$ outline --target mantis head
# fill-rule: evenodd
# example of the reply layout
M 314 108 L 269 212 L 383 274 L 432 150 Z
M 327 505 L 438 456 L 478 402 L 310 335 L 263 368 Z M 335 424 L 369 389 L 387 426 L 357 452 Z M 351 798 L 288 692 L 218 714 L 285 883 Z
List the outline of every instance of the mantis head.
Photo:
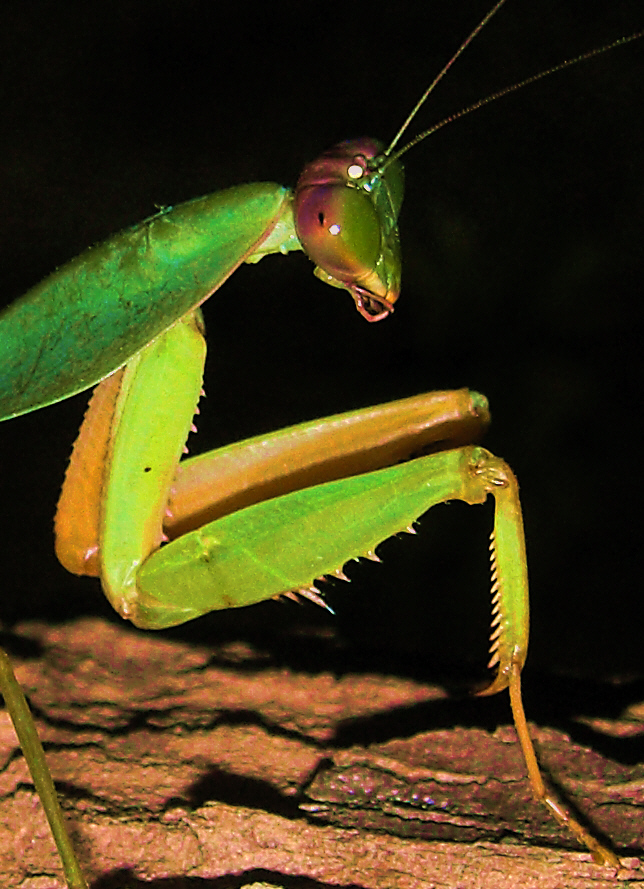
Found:
M 347 289 L 351 294 L 360 313 L 369 321 L 377 321 L 391 314 L 400 291 L 400 256 L 397 221 L 403 197 L 404 179 L 400 157 L 442 127 L 515 91 L 590 58 L 641 38 L 644 32 L 640 31 L 574 57 L 501 89 L 447 117 L 417 135 L 402 148 L 394 150 L 422 106 L 453 64 L 507 0 L 498 0 L 463 42 L 423 93 L 387 148 L 375 139 L 363 138 L 339 143 L 304 168 L 295 190 L 294 207 L 295 228 L 303 249 L 316 264 L 315 275 L 332 286 Z
M 403 197 L 404 181 L 402 164 L 397 161 L 388 164 L 384 171 L 383 145 L 375 139 L 362 138 L 338 143 L 304 168 L 295 189 L 294 212 L 296 231 L 306 253 L 316 263 L 315 274 L 326 283 L 350 291 L 359 312 L 369 321 L 377 321 L 390 315 L 400 292 L 401 266 L 397 221 Z

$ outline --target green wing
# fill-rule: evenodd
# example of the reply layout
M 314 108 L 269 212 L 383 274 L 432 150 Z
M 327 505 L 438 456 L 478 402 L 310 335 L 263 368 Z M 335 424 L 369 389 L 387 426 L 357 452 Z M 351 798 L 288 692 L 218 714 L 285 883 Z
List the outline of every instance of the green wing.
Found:
M 0 421 L 57 402 L 91 386 L 118 368 L 155 337 L 210 296 L 256 248 L 261 246 L 290 205 L 289 190 L 270 182 L 242 185 L 202 197 L 162 212 L 88 250 L 53 273 L 0 315 Z

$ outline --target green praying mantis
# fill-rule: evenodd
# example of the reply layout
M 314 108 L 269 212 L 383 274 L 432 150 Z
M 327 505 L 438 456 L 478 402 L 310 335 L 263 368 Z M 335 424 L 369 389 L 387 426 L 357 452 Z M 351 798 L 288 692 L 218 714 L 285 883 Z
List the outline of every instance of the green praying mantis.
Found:
M 296 590 L 317 600 L 316 577 L 341 573 L 343 563 L 357 555 L 373 555 L 380 540 L 406 528 L 433 504 L 457 498 L 476 503 L 495 495 L 494 601 L 495 625 L 491 665 L 498 671 L 488 693 L 510 686 L 514 715 L 534 789 L 604 864 L 617 864 L 616 856 L 590 836 L 542 784 L 520 704 L 520 674 L 527 644 L 527 586 L 522 527 L 515 480 L 507 466 L 483 449 L 465 444 L 480 435 L 488 421 L 487 402 L 475 392 L 438 393 L 299 427 L 184 463 L 182 485 L 173 494 L 165 533 L 170 537 L 194 523 L 193 513 L 229 514 L 213 531 L 193 530 L 148 560 L 146 555 L 161 543 L 160 521 L 199 392 L 203 342 L 199 319 L 187 313 L 210 294 L 242 262 L 274 251 L 287 252 L 309 237 L 305 230 L 297 241 L 290 220 L 290 196 L 280 187 L 244 186 L 157 215 L 78 258 L 2 317 L 2 371 L 11 364 L 12 385 L 2 392 L 3 416 L 15 416 L 81 391 L 127 363 L 127 368 L 104 384 L 81 436 L 109 458 L 111 478 L 107 484 L 101 471 L 88 482 L 85 463 L 97 469 L 106 463 L 77 448 L 58 516 L 58 553 L 73 570 L 100 574 L 107 595 L 120 613 L 141 625 L 161 627 L 179 623 L 212 608 L 239 605 Z M 374 319 L 390 313 L 399 289 L 394 228 L 400 199 L 394 164 L 382 171 L 393 207 L 379 211 L 386 229 L 384 253 L 375 256 L 379 280 L 372 279 L 374 258 L 367 242 L 367 261 L 359 260 L 358 282 L 347 287 L 344 267 L 323 270 L 329 258 L 322 247 L 323 274 L 349 289 L 361 313 Z M 70 886 L 84 886 L 37 752 L 27 737 L 25 753 L 37 762 L 35 779 L 53 822 Z M 369 177 L 364 161 L 377 153 L 371 142 L 352 148 L 344 160 L 357 193 Z M 214 486 L 200 474 L 204 464 L 221 492 L 224 477 L 231 481 L 219 505 L 195 506 L 195 499 Z M 173 398 L 166 415 L 149 409 L 149 388 L 161 385 Z M 158 454 L 156 429 L 138 423 L 159 423 L 165 432 L 177 420 L 166 455 Z M 97 296 L 93 307 L 83 301 L 80 314 L 67 315 L 70 293 Z M 160 296 L 178 296 L 179 305 L 134 303 L 153 288 Z M 84 505 L 86 484 L 100 492 L 101 509 L 91 515 Z M 105 291 L 122 295 L 121 307 L 105 312 Z M 436 450 L 439 442 L 444 449 L 408 463 L 396 462 L 421 450 Z M 66 515 L 89 517 L 90 531 L 70 524 Z M 174 394 L 186 389 L 186 410 L 180 417 Z M 141 280 L 141 256 L 154 277 Z M 299 468 L 284 480 L 283 464 Z M 140 396 L 145 409 L 128 414 Z M 43 334 L 43 306 L 51 312 Z M 140 454 L 141 462 L 130 465 L 131 453 Z M 169 322 L 172 326 L 167 337 L 159 332 Z M 24 330 L 14 339 L 13 324 Z M 156 500 L 154 519 L 148 505 Z M 104 409 L 99 400 L 117 406 Z

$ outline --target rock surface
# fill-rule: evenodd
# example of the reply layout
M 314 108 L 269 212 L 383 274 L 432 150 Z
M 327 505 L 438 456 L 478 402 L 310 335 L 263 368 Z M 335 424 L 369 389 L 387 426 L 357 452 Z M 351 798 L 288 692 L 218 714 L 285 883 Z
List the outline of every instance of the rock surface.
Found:
M 83 866 L 94 889 L 125 887 L 239 887 L 258 880 L 285 887 L 354 886 L 382 889 L 500 887 L 603 887 L 644 882 L 639 856 L 644 849 L 644 705 L 635 698 L 641 683 L 619 693 L 619 707 L 596 707 L 592 716 L 570 715 L 575 740 L 558 726 L 533 726 L 542 763 L 583 816 L 613 842 L 623 857 L 620 873 L 596 866 L 533 800 L 511 726 L 487 727 L 476 714 L 486 701 L 455 702 L 441 689 L 400 675 L 299 671 L 279 665 L 244 641 L 208 647 L 87 618 L 65 626 L 22 625 L 10 639 L 16 672 L 31 701 Z M 0 713 L 0 885 L 33 889 L 63 887 L 58 859 L 7 714 Z M 14 654 L 20 640 L 26 657 Z

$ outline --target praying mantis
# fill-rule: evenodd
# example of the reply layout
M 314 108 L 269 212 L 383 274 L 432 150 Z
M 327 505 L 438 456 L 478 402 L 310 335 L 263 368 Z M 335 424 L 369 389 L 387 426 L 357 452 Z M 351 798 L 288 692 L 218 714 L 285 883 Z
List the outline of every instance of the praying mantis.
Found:
M 327 299 L 317 295 L 311 298 L 316 304 L 320 299 Z M 367 375 L 369 375 L 374 374 L 375 376 L 379 376 L 376 369 L 375 371 L 370 369 L 367 373 Z M 415 386 L 414 389 L 418 389 L 418 386 Z M 333 293 L 332 296 L 328 298 L 333 298 Z M 380 399 L 380 396 L 378 396 L 378 399 Z M 434 383 L 433 379 L 431 382 Z M 326 305 L 325 307 L 325 312 L 326 310 Z

